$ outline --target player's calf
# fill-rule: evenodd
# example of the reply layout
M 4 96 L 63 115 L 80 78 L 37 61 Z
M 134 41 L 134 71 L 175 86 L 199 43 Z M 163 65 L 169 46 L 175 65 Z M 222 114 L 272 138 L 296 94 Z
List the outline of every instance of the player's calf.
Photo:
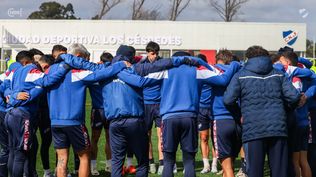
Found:
M 67 177 L 67 168 L 68 158 L 69 150 L 67 149 L 56 149 L 58 161 L 57 159 L 57 171 L 56 171 L 57 173 L 57 177 Z
M 80 161 L 79 172 L 78 177 L 88 177 L 90 174 L 90 149 L 85 149 L 87 150 L 84 150 L 80 152 L 78 152 L 79 157 Z

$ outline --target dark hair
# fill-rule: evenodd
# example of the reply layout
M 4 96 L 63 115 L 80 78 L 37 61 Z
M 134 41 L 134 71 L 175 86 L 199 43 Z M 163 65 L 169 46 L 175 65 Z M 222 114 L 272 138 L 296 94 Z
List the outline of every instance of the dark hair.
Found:
M 298 64 L 298 56 L 295 52 L 285 51 L 287 52 L 284 52 L 280 55 L 282 56 L 291 61 L 291 62 L 293 66 L 297 66 Z
M 105 62 L 103 63 L 108 62 L 112 62 L 113 56 L 111 53 L 107 52 L 103 52 L 100 57 L 100 61 Z
M 267 50 L 260 46 L 253 46 L 249 47 L 246 51 L 246 58 L 250 59 L 255 57 L 264 56 L 269 56 L 269 52 Z
M 32 56 L 36 55 L 40 55 L 42 56 L 45 54 L 43 52 L 35 48 L 33 48 L 28 51 L 30 52 L 34 55 Z
M 203 61 L 207 62 L 207 57 L 203 54 L 198 54 L 197 57 L 202 59 Z
M 52 50 L 52 54 L 54 51 L 62 51 L 67 52 L 67 48 L 62 45 L 54 45 Z
M 279 62 L 279 60 L 281 56 L 281 54 L 280 56 L 277 52 L 276 54 L 271 54 L 270 56 L 272 63 L 276 63 L 278 60 Z
M 236 55 L 233 55 L 232 61 L 240 62 L 240 58 Z
M 229 64 L 233 59 L 233 55 L 232 52 L 226 49 L 223 49 L 219 50 L 218 54 L 217 52 L 215 59 L 216 57 L 216 62 L 219 62 L 217 61 L 222 60 L 225 64 Z
M 134 56 L 136 55 L 136 49 L 132 46 L 128 46 L 131 51 L 132 51 Z M 134 57 L 133 56 L 133 58 L 134 58 Z
M 22 63 L 20 62 L 23 60 L 27 60 L 31 61 L 34 59 L 32 59 L 34 55 L 29 51 L 22 50 L 24 51 L 20 51 L 17 55 L 16 58 L 16 62 Z
M 280 55 L 285 52 L 294 52 L 294 49 L 290 47 L 286 46 L 284 47 L 279 49 L 278 54 L 280 54 Z
M 48 63 L 46 64 L 50 65 L 54 64 L 54 59 L 52 55 L 44 55 L 38 60 L 41 62 Z
M 151 41 L 147 44 L 146 48 L 146 52 L 151 52 L 158 53 L 160 51 L 160 47 L 158 43 Z

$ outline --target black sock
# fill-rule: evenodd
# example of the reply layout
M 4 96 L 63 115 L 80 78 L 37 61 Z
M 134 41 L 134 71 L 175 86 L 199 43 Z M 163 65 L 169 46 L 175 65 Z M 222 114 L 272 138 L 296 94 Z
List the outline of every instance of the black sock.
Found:
M 162 166 L 163 166 L 163 160 L 159 160 L 159 165 Z
M 149 163 L 152 164 L 154 163 L 154 159 L 152 158 L 153 159 L 149 159 Z

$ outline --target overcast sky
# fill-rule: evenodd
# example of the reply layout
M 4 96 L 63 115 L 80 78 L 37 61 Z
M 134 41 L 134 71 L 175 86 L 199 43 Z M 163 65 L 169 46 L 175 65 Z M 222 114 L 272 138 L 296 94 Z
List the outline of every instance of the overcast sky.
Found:
M 316 0 L 249 0 L 249 2 L 243 6 L 238 17 L 238 21 L 255 22 L 280 22 L 307 23 L 307 34 L 309 39 L 316 38 Z M 25 19 L 31 12 L 36 11 L 42 2 L 49 1 L 47 0 L 0 0 L 0 19 Z M 187 9 L 179 16 L 178 20 L 205 21 L 222 21 L 213 9 L 209 5 L 209 0 L 191 0 L 191 3 Z M 54 0 L 64 5 L 68 3 L 72 3 L 74 7 L 75 15 L 83 19 L 89 19 L 93 16 L 96 15 L 100 7 L 99 0 Z M 131 4 L 133 0 L 125 0 L 123 3 L 114 8 L 107 15 L 105 19 L 130 19 L 131 13 Z M 170 5 L 170 0 L 147 0 L 145 7 L 150 9 L 157 8 L 162 12 L 162 16 L 167 16 L 168 8 Z M 12 10 L 21 10 L 22 14 L 8 14 Z

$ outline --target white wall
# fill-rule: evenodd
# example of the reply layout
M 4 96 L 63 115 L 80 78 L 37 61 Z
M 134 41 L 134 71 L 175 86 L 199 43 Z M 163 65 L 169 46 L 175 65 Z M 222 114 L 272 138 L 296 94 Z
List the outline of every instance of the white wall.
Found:
M 7 37 L 7 42 L 4 42 L 4 48 L 30 48 L 35 47 L 43 50 L 49 52 L 54 44 L 61 44 L 68 46 L 73 42 L 77 41 L 82 43 L 93 53 L 99 53 L 105 50 L 114 51 L 121 43 L 132 45 L 136 48 L 141 49 L 145 48 L 146 43 L 152 38 L 160 41 L 162 49 L 191 49 L 195 50 L 204 49 L 215 49 L 226 48 L 232 50 L 245 50 L 252 45 L 260 45 L 271 51 L 275 51 L 286 45 L 281 32 L 291 30 L 298 33 L 298 38 L 296 42 L 292 47 L 297 51 L 306 51 L 306 24 L 282 23 L 244 23 L 234 22 L 230 23 L 218 22 L 192 22 L 150 21 L 133 21 L 111 20 L 94 21 L 90 20 L 0 20 L 0 26 L 5 30 L 1 34 Z M 14 38 L 18 38 L 21 44 L 17 44 Z

